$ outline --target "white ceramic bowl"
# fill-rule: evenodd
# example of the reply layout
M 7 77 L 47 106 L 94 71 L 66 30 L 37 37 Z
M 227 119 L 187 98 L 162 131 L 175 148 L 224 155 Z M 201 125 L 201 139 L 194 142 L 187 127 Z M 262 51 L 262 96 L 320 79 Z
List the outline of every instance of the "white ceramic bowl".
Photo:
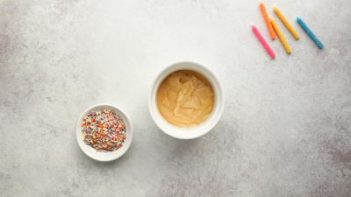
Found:
M 122 110 L 112 105 L 108 104 L 100 104 L 89 107 L 83 114 L 82 114 L 77 123 L 76 128 L 76 136 L 78 144 L 80 148 L 86 155 L 95 160 L 105 162 L 114 160 L 119 158 L 126 153 L 130 146 L 133 138 L 133 129 L 130 120 Z M 122 118 L 125 124 L 126 128 L 126 141 L 124 142 L 122 147 L 117 150 L 111 152 L 103 151 L 98 151 L 93 148 L 90 146 L 84 143 L 81 128 L 82 120 L 86 114 L 87 114 L 91 111 L 100 111 L 105 109 L 108 109 L 114 112 Z
M 182 139 L 192 139 L 197 138 L 204 135 L 210 131 L 219 121 L 223 111 L 224 99 L 222 90 L 219 82 L 213 73 L 209 70 L 203 66 L 197 63 L 191 62 L 181 62 L 172 65 L 163 70 L 157 77 L 152 87 L 149 99 L 149 110 L 152 117 L 157 126 L 165 133 L 175 138 Z M 166 121 L 160 113 L 157 104 L 157 92 L 160 85 L 163 80 L 170 74 L 179 70 L 191 70 L 199 73 L 206 77 L 211 84 L 214 90 L 215 98 L 215 102 L 213 111 L 209 118 L 204 122 L 199 125 L 192 127 L 187 128 L 181 127 L 177 127 Z

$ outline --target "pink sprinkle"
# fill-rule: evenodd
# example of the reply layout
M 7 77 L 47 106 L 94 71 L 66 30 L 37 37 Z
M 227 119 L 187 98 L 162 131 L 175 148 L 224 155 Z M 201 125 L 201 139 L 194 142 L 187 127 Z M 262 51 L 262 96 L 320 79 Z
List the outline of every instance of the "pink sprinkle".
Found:
M 265 49 L 269 55 L 272 59 L 275 59 L 275 52 L 273 50 L 264 38 L 256 26 L 253 25 L 252 27 L 252 31 L 253 31 L 257 38 Z

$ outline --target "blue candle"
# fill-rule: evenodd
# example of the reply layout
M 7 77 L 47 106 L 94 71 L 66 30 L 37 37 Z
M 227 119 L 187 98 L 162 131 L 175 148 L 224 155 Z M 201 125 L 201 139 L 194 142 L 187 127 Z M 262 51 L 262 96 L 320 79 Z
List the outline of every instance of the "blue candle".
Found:
M 297 22 L 306 33 L 317 46 L 321 49 L 325 48 L 323 44 L 313 32 L 301 18 L 297 17 Z

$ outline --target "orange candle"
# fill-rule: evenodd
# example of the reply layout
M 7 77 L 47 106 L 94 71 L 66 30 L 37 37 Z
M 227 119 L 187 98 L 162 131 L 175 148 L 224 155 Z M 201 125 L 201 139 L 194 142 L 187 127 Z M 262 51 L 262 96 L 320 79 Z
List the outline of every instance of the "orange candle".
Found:
M 261 13 L 265 22 L 270 35 L 273 40 L 276 38 L 276 35 L 272 25 L 271 22 L 269 15 L 263 2 L 261 2 L 259 6 Z

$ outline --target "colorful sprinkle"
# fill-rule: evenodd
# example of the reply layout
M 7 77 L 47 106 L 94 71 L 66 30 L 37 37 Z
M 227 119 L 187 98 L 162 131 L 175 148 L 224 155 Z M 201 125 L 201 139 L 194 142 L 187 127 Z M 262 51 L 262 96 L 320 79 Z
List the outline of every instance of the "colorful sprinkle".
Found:
M 117 150 L 122 147 L 123 144 L 126 139 L 126 127 L 124 122 L 120 116 L 116 115 L 116 113 L 110 110 L 106 109 L 101 111 L 92 111 L 87 114 L 83 119 L 81 126 L 82 127 L 83 141 L 88 145 L 92 147 L 97 150 L 108 151 L 113 151 Z

